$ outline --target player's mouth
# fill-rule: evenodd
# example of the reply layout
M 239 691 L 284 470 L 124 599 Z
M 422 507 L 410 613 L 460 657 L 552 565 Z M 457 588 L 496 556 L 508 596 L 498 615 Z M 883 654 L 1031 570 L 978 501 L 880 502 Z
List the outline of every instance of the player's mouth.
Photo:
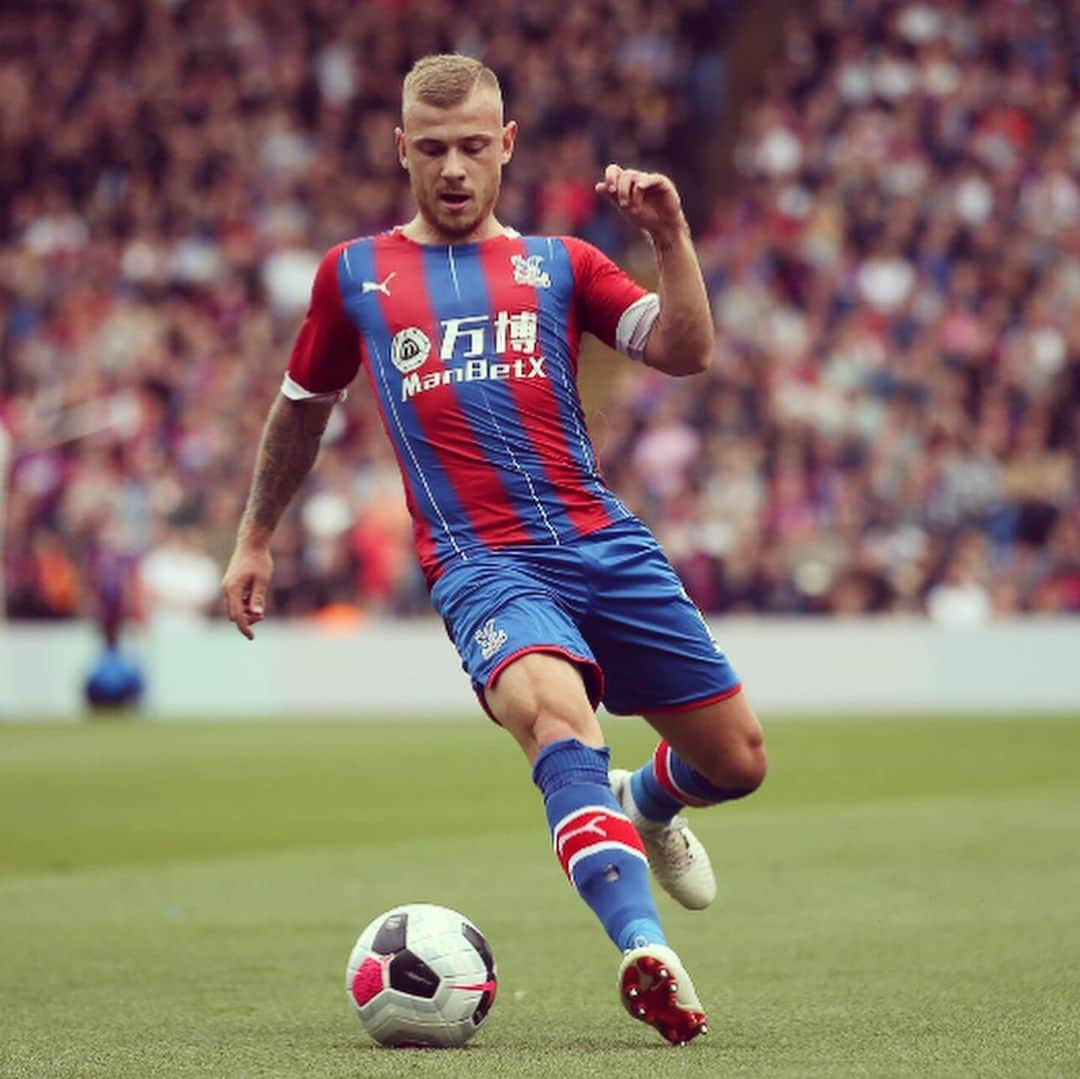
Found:
M 441 204 L 449 209 L 454 210 L 462 208 L 471 201 L 471 196 L 463 192 L 442 192 L 439 196 L 439 200 Z

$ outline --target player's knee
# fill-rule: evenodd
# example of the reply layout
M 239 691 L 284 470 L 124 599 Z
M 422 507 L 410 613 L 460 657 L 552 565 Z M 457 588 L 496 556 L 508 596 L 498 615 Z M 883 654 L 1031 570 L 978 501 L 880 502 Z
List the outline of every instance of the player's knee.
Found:
M 762 739 L 758 738 L 755 744 L 745 743 L 736 755 L 732 764 L 734 776 L 733 781 L 735 787 L 744 795 L 751 794 L 763 784 L 767 773 L 767 756 Z
M 583 742 L 589 742 L 593 740 L 590 736 L 590 724 L 584 723 L 572 717 L 553 712 L 546 712 L 539 715 L 532 727 L 532 736 L 537 747 L 541 748 L 554 742 L 566 739 L 576 739 Z
M 556 741 L 569 738 L 590 741 L 593 729 L 597 726 L 596 716 L 587 702 L 576 695 L 560 692 L 558 687 L 547 686 L 535 695 L 527 722 L 537 747 L 542 747 Z
M 517 739 L 526 753 L 531 758 L 546 746 L 559 741 L 571 739 L 590 745 L 600 745 L 603 741 L 595 715 L 591 711 L 584 713 L 561 701 L 554 701 L 537 708 L 534 712 L 520 719 L 516 734 Z
M 697 768 L 717 790 L 725 792 L 728 798 L 743 797 L 752 793 L 763 784 L 767 771 L 767 756 L 761 734 L 756 732 L 751 736 L 717 747 Z
M 563 739 L 575 739 L 592 744 L 597 742 L 598 721 L 574 671 L 574 678 L 566 678 L 558 670 L 553 677 L 551 665 L 523 664 L 515 667 L 512 692 L 500 694 L 494 702 L 489 695 L 489 704 L 498 704 L 497 717 L 531 755 L 544 746 Z

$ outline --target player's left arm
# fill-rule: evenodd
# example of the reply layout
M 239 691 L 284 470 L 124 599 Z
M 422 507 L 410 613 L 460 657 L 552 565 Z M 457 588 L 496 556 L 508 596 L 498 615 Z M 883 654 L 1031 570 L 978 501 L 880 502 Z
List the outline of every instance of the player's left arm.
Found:
M 644 350 L 644 363 L 672 375 L 689 375 L 703 372 L 711 362 L 714 345 L 714 325 L 707 292 L 679 195 L 672 181 L 666 175 L 624 168 L 611 163 L 605 171 L 604 180 L 596 184 L 597 192 L 606 193 L 626 219 L 650 235 L 658 263 L 660 311 L 648 335 Z

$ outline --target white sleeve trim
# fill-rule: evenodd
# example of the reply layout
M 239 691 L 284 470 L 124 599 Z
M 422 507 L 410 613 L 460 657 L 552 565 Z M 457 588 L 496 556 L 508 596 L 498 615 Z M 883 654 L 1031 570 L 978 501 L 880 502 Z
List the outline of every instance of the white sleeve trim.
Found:
M 290 400 L 308 402 L 336 402 L 343 401 L 347 395 L 347 390 L 343 390 L 326 393 L 312 393 L 295 381 L 286 372 L 281 387 L 281 393 Z
M 638 362 L 643 361 L 646 341 L 660 313 L 660 305 L 659 296 L 653 291 L 643 296 L 628 307 L 621 316 L 616 328 L 616 347 L 619 352 Z

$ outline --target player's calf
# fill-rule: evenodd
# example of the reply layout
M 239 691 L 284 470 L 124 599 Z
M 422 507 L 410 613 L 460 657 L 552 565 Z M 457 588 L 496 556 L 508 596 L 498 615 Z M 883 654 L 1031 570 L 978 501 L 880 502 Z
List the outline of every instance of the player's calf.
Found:
M 611 939 L 621 951 L 648 943 L 665 943 L 650 889 L 647 861 L 639 834 L 608 786 L 608 749 L 587 746 L 575 739 L 563 739 L 542 747 L 533 768 L 533 780 L 544 796 L 545 811 L 551 831 L 555 853 L 573 887 L 598 918 Z
M 636 773 L 633 785 L 635 796 L 645 815 L 655 819 L 669 817 L 684 807 L 705 807 L 744 797 L 756 790 L 764 780 L 766 767 L 763 746 L 757 751 L 749 747 L 704 761 L 702 771 L 690 764 L 665 739 L 658 744 L 650 762 Z
M 636 773 L 633 783 L 634 795 L 644 814 L 654 820 L 668 820 L 682 808 L 707 806 L 744 797 L 758 788 L 765 779 L 767 762 L 762 729 L 744 694 L 739 692 L 732 696 L 697 709 L 681 712 L 651 713 L 645 716 L 662 738 L 651 761 Z

